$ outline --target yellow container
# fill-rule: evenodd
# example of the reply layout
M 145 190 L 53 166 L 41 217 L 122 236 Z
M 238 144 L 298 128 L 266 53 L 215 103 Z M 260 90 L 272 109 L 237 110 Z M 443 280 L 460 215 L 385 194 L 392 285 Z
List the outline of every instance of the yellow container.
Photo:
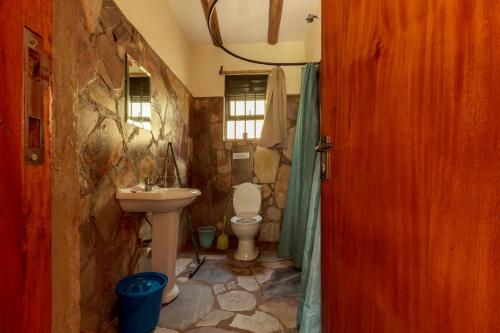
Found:
M 222 250 L 228 249 L 229 244 L 228 237 L 228 236 L 225 232 L 226 219 L 227 219 L 226 215 L 224 215 L 224 219 L 223 224 L 222 234 L 218 236 L 217 243 L 216 248 Z
M 228 235 L 226 234 L 222 234 L 218 236 L 217 243 L 217 249 L 223 250 L 228 249 L 229 242 L 228 241 Z

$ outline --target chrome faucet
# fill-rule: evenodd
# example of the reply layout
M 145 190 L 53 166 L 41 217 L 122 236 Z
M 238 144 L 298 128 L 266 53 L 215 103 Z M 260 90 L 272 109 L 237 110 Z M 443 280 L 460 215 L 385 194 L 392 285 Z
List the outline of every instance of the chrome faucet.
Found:
M 157 186 L 165 188 L 167 187 L 166 178 L 165 176 L 159 176 L 155 177 L 148 177 L 144 179 L 144 184 L 145 184 L 144 188 L 145 192 L 149 192 L 152 190 L 153 186 L 157 185 Z
M 148 177 L 144 179 L 145 188 L 144 186 L 145 193 L 146 192 L 150 192 L 155 184 L 155 180 L 151 177 Z

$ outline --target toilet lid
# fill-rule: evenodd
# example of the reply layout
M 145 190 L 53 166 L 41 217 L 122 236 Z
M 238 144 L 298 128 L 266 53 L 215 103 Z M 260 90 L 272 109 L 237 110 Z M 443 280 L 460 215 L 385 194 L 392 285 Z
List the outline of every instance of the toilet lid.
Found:
M 259 189 L 254 184 L 250 183 L 244 183 L 239 185 L 235 191 L 233 197 L 233 204 L 236 215 L 242 217 L 252 217 L 258 215 L 259 210 L 261 205 L 261 197 Z

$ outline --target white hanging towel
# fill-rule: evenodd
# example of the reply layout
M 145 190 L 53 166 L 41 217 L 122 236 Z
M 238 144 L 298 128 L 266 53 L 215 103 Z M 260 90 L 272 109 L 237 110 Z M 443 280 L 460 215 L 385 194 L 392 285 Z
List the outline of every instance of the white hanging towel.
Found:
M 266 95 L 267 104 L 266 105 L 266 113 L 261 134 L 260 145 L 266 147 L 287 148 L 288 141 L 287 138 L 287 98 L 285 76 L 284 71 L 279 67 L 274 67 L 269 75 L 268 79 Z

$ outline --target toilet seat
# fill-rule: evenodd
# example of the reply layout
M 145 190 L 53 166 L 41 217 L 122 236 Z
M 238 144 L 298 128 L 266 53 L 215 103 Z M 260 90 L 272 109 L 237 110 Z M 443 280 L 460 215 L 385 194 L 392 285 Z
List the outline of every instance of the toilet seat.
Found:
M 231 223 L 243 225 L 250 225 L 254 224 L 259 223 L 262 221 L 262 217 L 260 215 L 256 215 L 251 217 L 247 217 L 233 216 L 231 219 Z

